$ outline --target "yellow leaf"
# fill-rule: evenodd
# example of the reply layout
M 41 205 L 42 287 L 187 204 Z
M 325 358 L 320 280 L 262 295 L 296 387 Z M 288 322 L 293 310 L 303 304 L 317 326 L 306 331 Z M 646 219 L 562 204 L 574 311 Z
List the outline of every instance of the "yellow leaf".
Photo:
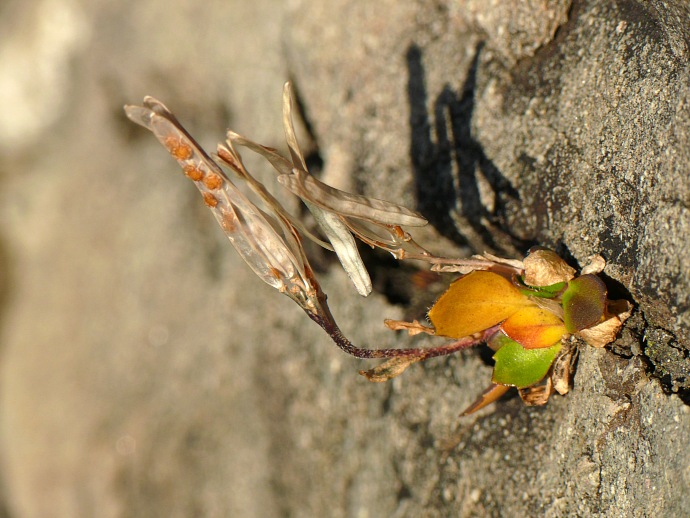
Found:
M 436 334 L 456 338 L 465 337 L 484 330 L 503 321 L 525 306 L 533 306 L 532 302 L 524 295 L 507 279 L 495 273 L 483 271 L 475 271 L 463 277 L 451 284 L 449 288 L 436 302 L 429 312 L 429 317 L 436 330 Z
M 527 349 L 541 348 L 550 347 L 560 340 L 567 332 L 563 321 L 550 311 L 535 306 L 531 306 L 520 309 L 511 316 L 502 324 L 501 329 L 508 337 L 517 342 Z

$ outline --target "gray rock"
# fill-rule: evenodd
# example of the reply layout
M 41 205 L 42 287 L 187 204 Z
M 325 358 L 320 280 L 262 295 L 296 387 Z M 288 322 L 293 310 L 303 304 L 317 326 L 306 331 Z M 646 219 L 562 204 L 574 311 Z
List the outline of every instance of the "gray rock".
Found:
M 690 511 L 688 456 L 690 369 L 689 253 L 690 87 L 690 13 L 685 2 L 523 2 L 509 10 L 500 2 L 276 2 L 91 2 L 39 0 L 5 3 L 1 20 L 2 159 L 2 360 L 0 419 L 4 498 L 8 516 L 683 516 Z M 212 149 L 228 127 L 270 146 L 281 147 L 280 90 L 285 79 L 294 81 L 303 112 L 305 142 L 328 183 L 416 207 L 433 223 L 414 236 L 438 253 L 455 254 L 472 249 L 518 256 L 535 243 L 553 247 L 576 267 L 598 252 L 607 258 L 606 276 L 612 295 L 630 298 L 637 311 L 611 350 L 582 349 L 573 392 L 534 409 L 510 397 L 472 417 L 457 417 L 489 382 L 491 369 L 477 350 L 411 367 L 400 379 L 372 385 L 356 374 L 365 365 L 342 354 L 298 308 L 250 275 L 189 185 L 153 138 L 125 120 L 121 106 L 151 94 L 166 102 L 202 143 Z M 367 256 L 377 290 L 366 300 L 357 295 L 335 261 L 317 253 L 315 262 L 336 318 L 354 343 L 371 346 L 430 345 L 433 340 L 403 338 L 382 328 L 383 318 L 420 317 L 434 296 L 409 289 L 410 274 L 380 255 Z

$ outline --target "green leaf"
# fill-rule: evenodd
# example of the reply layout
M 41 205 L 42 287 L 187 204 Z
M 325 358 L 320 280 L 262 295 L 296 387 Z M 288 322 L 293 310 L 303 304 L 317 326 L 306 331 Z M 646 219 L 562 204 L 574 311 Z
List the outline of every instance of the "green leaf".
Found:
M 601 279 L 595 275 L 587 274 L 570 281 L 562 299 L 565 326 L 569 333 L 573 333 L 593 326 L 601 322 L 605 311 L 607 290 L 605 285 Z
M 567 284 L 566 282 L 560 282 L 548 286 L 544 286 L 540 287 L 532 286 L 525 285 L 526 289 L 519 290 L 524 294 L 530 296 L 542 298 L 554 298 L 560 294 L 565 288 Z M 524 283 L 524 280 L 521 281 Z
M 434 326 L 437 335 L 460 338 L 482 331 L 501 322 L 523 307 L 535 305 L 524 295 L 507 279 L 495 273 L 483 271 L 476 271 L 468 274 L 451 284 L 449 288 L 436 302 L 429 312 L 428 316 Z
M 521 388 L 529 387 L 542 380 L 549 370 L 562 346 L 560 342 L 548 348 L 534 349 L 526 349 L 516 342 L 504 336 L 497 339 L 502 345 L 493 357 L 496 361 L 492 379 L 493 383 Z

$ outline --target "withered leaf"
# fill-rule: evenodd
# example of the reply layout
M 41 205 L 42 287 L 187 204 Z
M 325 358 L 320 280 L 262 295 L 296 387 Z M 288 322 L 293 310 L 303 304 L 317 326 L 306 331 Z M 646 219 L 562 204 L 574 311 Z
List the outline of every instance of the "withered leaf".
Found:
M 416 319 L 412 322 L 388 319 L 384 319 L 384 325 L 392 330 L 406 330 L 410 336 L 414 336 L 423 333 L 431 335 L 435 335 L 435 330 L 422 324 Z
M 508 391 L 510 387 L 497 384 L 493 384 L 485 390 L 479 398 L 463 411 L 460 415 L 465 416 L 473 413 L 489 405 L 497 400 Z
M 421 360 L 423 358 L 412 356 L 402 356 L 389 359 L 383 363 L 371 369 L 358 372 L 372 382 L 385 382 L 401 374 L 411 365 Z
M 596 348 L 602 348 L 611 343 L 615 340 L 622 327 L 623 323 L 618 316 L 613 316 L 597 325 L 580 330 L 577 334 L 590 345 Z
M 519 394 L 523 402 L 528 406 L 541 406 L 547 403 L 554 390 L 552 381 L 550 377 L 546 377 L 543 383 L 525 388 L 518 389 Z
M 571 267 L 559 256 L 554 251 L 539 248 L 531 251 L 523 261 L 524 267 L 524 283 L 531 286 L 548 286 L 562 282 L 566 282 L 574 278 L 576 271 Z

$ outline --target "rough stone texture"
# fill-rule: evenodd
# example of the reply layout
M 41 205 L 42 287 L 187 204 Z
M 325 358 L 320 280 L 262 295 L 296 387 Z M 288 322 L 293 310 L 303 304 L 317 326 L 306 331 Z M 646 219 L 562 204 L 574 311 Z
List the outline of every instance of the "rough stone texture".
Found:
M 508 8 L 496 2 L 236 1 L 119 2 L 64 0 L 11 1 L 0 7 L 1 174 L 2 348 L 0 423 L 4 497 L 7 516 L 680 516 L 690 514 L 689 406 L 690 370 L 688 239 L 690 232 L 690 12 L 685 1 L 517 2 Z M 525 408 L 515 397 L 464 420 L 456 416 L 488 383 L 491 369 L 477 352 L 431 361 L 386 384 L 370 384 L 355 373 L 363 364 L 344 356 L 298 308 L 253 277 L 229 247 L 195 193 L 152 137 L 125 121 L 120 107 L 149 93 L 163 99 L 204 143 L 212 147 L 228 126 L 269 145 L 281 146 L 280 88 L 286 78 L 294 80 L 304 114 L 312 158 L 330 183 L 417 206 L 434 225 L 415 235 L 430 248 L 449 253 L 468 247 L 518 255 L 535 242 L 554 247 L 576 266 L 595 253 L 606 255 L 610 290 L 637 303 L 637 312 L 612 350 L 583 349 L 573 392 L 540 408 Z M 388 346 L 408 340 L 382 329 L 382 318 L 419 317 L 430 298 L 405 288 L 410 273 L 376 254 L 368 257 L 378 290 L 367 300 L 358 297 L 335 262 L 319 256 L 320 275 L 340 324 L 355 343 Z

